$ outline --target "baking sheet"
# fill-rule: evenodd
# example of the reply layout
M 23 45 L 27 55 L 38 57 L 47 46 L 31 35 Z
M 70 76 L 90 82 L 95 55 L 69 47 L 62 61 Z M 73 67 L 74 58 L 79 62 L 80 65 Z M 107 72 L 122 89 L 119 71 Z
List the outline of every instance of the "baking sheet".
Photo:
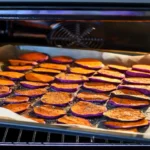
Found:
M 10 45 L 6 45 L 6 46 L 0 48 L 0 62 L 4 62 L 9 59 L 16 58 L 22 53 L 24 53 L 30 51 L 37 51 L 46 53 L 52 56 L 63 55 L 70 56 L 76 59 L 80 58 L 84 58 L 88 57 L 100 59 L 102 61 L 106 64 L 117 64 L 124 65 L 129 67 L 134 64 L 139 63 L 146 64 L 150 64 L 150 54 L 137 56 L 133 56 L 116 54 L 111 53 L 87 50 L 75 50 L 49 47 L 29 46 L 19 46 L 15 47 Z M 31 129 L 32 128 L 40 129 L 53 132 L 57 132 L 80 135 L 91 136 L 105 137 L 121 138 L 133 140 L 139 140 L 150 141 L 150 128 L 146 129 L 145 133 L 134 133 L 121 131 L 117 131 L 106 129 L 96 128 L 92 128 L 79 125 L 60 125 L 56 124 L 50 125 L 43 125 L 27 119 L 10 111 L 7 114 L 8 110 L 1 108 L 0 109 L 3 113 L 1 113 L 0 118 L 1 118 L 0 123 L 2 125 L 13 126 L 13 125 Z M 149 109 L 147 110 L 146 111 L 147 117 L 150 118 L 150 109 Z M 19 121 L 24 121 L 21 123 L 17 121 Z M 11 121 L 14 120 L 16 121 Z

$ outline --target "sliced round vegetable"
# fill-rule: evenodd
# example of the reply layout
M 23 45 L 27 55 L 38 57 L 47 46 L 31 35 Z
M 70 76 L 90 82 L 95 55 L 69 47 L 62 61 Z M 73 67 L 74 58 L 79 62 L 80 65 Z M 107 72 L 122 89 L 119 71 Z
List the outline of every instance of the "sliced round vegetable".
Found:
M 145 118 L 145 116 L 140 110 L 136 109 L 128 108 L 120 107 L 118 108 L 114 108 L 110 110 L 107 110 L 109 111 L 103 113 L 103 115 L 109 118 L 120 121 L 137 121 Z
M 49 59 L 49 56 L 45 54 L 38 52 L 28 52 L 30 53 L 21 54 L 19 57 L 19 59 L 24 60 L 30 61 L 43 62 Z
M 129 107 L 133 108 L 140 107 L 145 107 L 150 105 L 150 102 L 149 101 L 141 100 L 139 100 L 127 99 L 114 97 L 110 99 L 109 102 L 111 104 L 118 107 Z
M 52 58 L 51 56 L 51 60 L 54 64 L 55 63 L 68 64 L 73 62 L 73 59 L 71 57 L 67 56 L 53 56 Z
M 130 69 L 126 71 L 126 73 L 128 76 L 135 77 L 150 77 L 150 73 L 143 72 Z
M 68 124 L 72 124 L 83 125 L 92 127 L 92 125 L 88 120 L 81 118 L 73 116 L 68 116 L 66 115 L 62 117 L 57 120 L 58 123 Z
M 93 77 L 89 77 L 90 81 L 97 82 L 101 82 L 114 83 L 118 84 L 122 82 L 120 79 L 111 78 L 100 76 L 91 76 Z
M 69 72 L 72 73 L 86 75 L 92 75 L 95 71 L 96 70 L 92 70 L 79 67 L 71 67 L 73 68 L 69 68 Z
M 127 67 L 118 65 L 111 65 L 111 64 L 107 66 L 111 69 L 112 69 L 120 71 L 127 71 L 129 69 Z
M 61 73 L 57 75 L 56 78 L 59 82 L 66 83 L 81 83 L 85 81 L 88 81 L 88 78 L 86 76 L 74 74 L 69 74 Z
M 0 71 L 0 76 L 8 78 L 12 80 L 19 80 L 23 78 L 25 74 L 17 72 L 9 71 Z
M 83 88 L 87 90 L 90 90 L 96 92 L 109 92 L 114 90 L 118 87 L 116 85 L 109 83 L 104 83 L 98 82 L 100 83 L 94 82 L 86 82 L 83 84 Z
M 99 69 L 105 66 L 104 65 L 101 61 L 100 61 L 96 59 L 90 58 L 81 58 L 83 59 L 79 59 L 75 61 L 75 65 L 76 64 L 82 67 L 89 69 Z
M 45 94 L 47 91 L 45 88 L 40 88 L 38 89 L 29 89 L 21 90 L 17 90 L 15 91 L 15 95 L 19 96 L 23 96 L 34 97 L 40 96 Z
M 150 74 L 150 65 L 146 65 L 138 64 L 137 65 L 133 65 L 132 68 L 134 70 L 142 71 L 145 72 L 149 72 Z
M 12 111 L 16 113 L 19 113 L 24 111 L 28 109 L 30 105 L 30 103 L 20 103 L 18 104 L 8 104 L 4 106 L 3 107 Z
M 150 83 L 150 78 L 134 77 L 132 77 L 123 79 L 124 81 L 125 82 L 131 84 L 138 84 L 149 85 Z
M 4 102 L 7 103 L 22 103 L 30 101 L 29 100 L 29 98 L 25 96 L 11 96 L 13 97 L 8 97 L 4 99 Z
M 56 106 L 65 106 L 66 105 L 73 100 L 73 95 L 69 93 L 65 92 L 49 92 L 47 93 L 41 97 L 41 101 L 45 104 L 48 104 Z
M 149 125 L 149 124 L 148 120 L 144 119 L 142 120 L 141 120 L 133 122 L 126 122 L 112 121 L 108 121 L 104 122 L 104 125 L 110 128 L 121 129 L 125 129 L 137 127 L 140 127 Z
M 54 107 L 49 105 L 41 105 L 43 106 L 38 106 L 34 107 L 34 108 L 33 110 L 35 114 L 42 118 L 53 119 L 59 118 L 60 117 L 66 114 L 66 111 L 63 109 L 58 107 Z
M 37 62 L 33 61 L 28 61 L 16 59 L 10 59 L 8 60 L 11 65 L 14 66 L 20 66 L 33 65 L 34 66 L 38 64 Z
M 26 80 L 31 81 L 40 82 L 44 82 L 49 83 L 47 82 L 52 82 L 55 78 L 49 75 L 40 74 L 34 73 L 30 72 L 32 73 L 29 73 L 25 74 L 25 76 Z
M 143 94 L 143 93 L 133 90 L 123 89 L 119 89 L 121 90 L 116 90 L 111 93 L 112 95 L 124 97 L 129 98 L 135 98 L 145 100 L 150 100 L 150 97 Z
M 81 92 L 77 94 L 77 98 L 80 100 L 90 102 L 106 102 L 109 98 L 109 96 L 103 93 L 97 93 L 85 92 Z
M 50 63 L 43 63 L 39 65 L 41 68 L 53 69 L 57 70 L 66 71 L 67 69 L 67 65 L 58 64 Z
M 100 69 L 98 72 L 98 74 L 109 77 L 112 77 L 121 79 L 125 77 L 125 75 L 124 74 L 117 71 L 105 69 Z
M 7 66 L 8 70 L 14 71 L 23 72 L 31 70 L 33 67 L 34 66 L 8 66 L 8 68 Z
M 78 90 L 79 86 L 79 84 L 63 83 L 52 83 L 51 86 L 52 89 L 56 91 L 69 92 L 76 92 Z
M 16 83 L 12 81 L 7 79 L 0 78 L 0 85 L 5 86 L 14 86 L 15 84 Z
M 33 71 L 39 73 L 44 73 L 57 74 L 61 72 L 62 71 L 52 69 L 42 68 L 34 68 Z
M 0 98 L 7 96 L 12 92 L 12 89 L 8 88 L 10 87 L 4 86 L 0 86 Z
M 98 105 L 88 102 L 78 101 L 80 102 L 78 102 L 71 107 L 71 110 L 72 114 L 76 115 L 74 116 L 84 117 L 82 118 L 94 117 L 98 117 L 102 116 L 105 111 L 107 111 L 107 108 L 106 107 L 102 105 Z
M 23 87 L 30 88 L 32 89 L 45 87 L 49 85 L 48 83 L 35 82 L 29 81 L 21 81 L 20 83 Z

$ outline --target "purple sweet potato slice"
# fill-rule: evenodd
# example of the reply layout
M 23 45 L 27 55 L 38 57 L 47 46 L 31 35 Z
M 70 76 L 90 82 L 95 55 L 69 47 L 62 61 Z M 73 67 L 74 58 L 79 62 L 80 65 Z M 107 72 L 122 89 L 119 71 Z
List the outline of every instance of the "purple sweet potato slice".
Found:
M 145 100 L 138 100 L 130 99 L 120 98 L 114 97 L 110 99 L 109 102 L 111 104 L 114 106 L 119 107 L 129 107 L 133 108 L 140 107 L 145 107 L 150 105 L 150 102 Z
M 12 81 L 7 79 L 0 78 L 0 85 L 5 86 L 14 86 L 15 84 L 16 83 Z
M 124 81 L 125 83 L 134 84 L 146 85 L 150 85 L 150 78 L 134 77 L 128 77 L 130 78 L 125 78 Z
M 79 66 L 89 69 L 99 69 L 103 67 L 104 66 L 102 62 L 96 59 L 90 58 L 81 58 L 83 59 L 79 59 L 75 61 L 75 65 L 76 64 Z
M 43 106 L 38 106 L 34 107 L 34 109 L 33 110 L 36 115 L 42 118 L 53 119 L 54 119 L 64 116 L 66 113 L 67 112 L 63 109 L 58 107 L 54 107 L 49 105 L 41 105 Z
M 90 102 L 106 102 L 109 98 L 109 96 L 103 93 L 97 93 L 85 92 L 81 92 L 77 94 L 77 98 L 80 100 Z
M 22 116 L 25 117 L 35 121 L 39 123 L 45 124 L 46 123 L 44 119 L 39 118 L 30 116 L 30 115 L 25 114 L 25 115 Z
M 30 103 L 21 103 L 17 104 L 8 104 L 4 106 L 3 107 L 12 111 L 16 113 L 22 112 L 28 109 L 30 105 Z
M 44 73 L 53 74 L 57 74 L 61 72 L 62 71 L 52 69 L 42 68 L 34 68 L 33 71 L 39 73 Z
M 124 97 L 129 98 L 133 98 L 145 100 L 150 100 L 150 97 L 145 95 L 142 93 L 134 90 L 124 89 L 118 89 L 120 90 L 116 90 L 111 93 L 112 95 Z
M 109 92 L 114 90 L 118 87 L 115 85 L 110 83 L 106 83 L 98 82 L 100 83 L 94 82 L 86 82 L 83 84 L 83 88 L 87 90 L 90 90 L 96 92 Z
M 146 65 L 138 64 L 137 65 L 133 65 L 132 68 L 134 70 L 142 71 L 145 72 L 149 72 L 150 74 L 150 65 Z
M 98 82 L 102 82 L 113 83 L 118 84 L 122 82 L 120 79 L 110 78 L 102 76 L 92 76 L 88 78 L 91 80 L 89 81 Z
M 31 70 L 33 67 L 34 66 L 8 66 L 8 68 L 7 66 L 8 70 L 14 71 L 23 72 Z
M 16 59 L 10 59 L 8 60 L 12 67 L 13 66 L 23 66 L 30 65 L 34 66 L 38 64 L 37 62 L 33 61 L 28 61 Z
M 48 104 L 56 106 L 64 106 L 71 102 L 73 99 L 73 95 L 71 93 L 63 92 L 49 92 L 45 94 L 41 97 L 41 101 L 45 104 Z
M 92 124 L 89 122 L 90 121 L 83 118 L 72 116 L 68 116 L 66 115 L 62 117 L 57 120 L 58 123 L 67 124 L 71 124 L 82 125 L 92 127 Z
M 4 103 L 21 103 L 28 102 L 29 101 L 29 97 L 23 96 L 11 96 L 13 97 L 8 97 L 4 99 Z
M 88 102 L 78 101 L 80 102 L 78 102 L 71 107 L 71 111 L 73 115 L 80 117 L 86 118 L 91 117 L 98 117 L 102 116 L 105 111 L 107 111 L 107 108 L 106 107 L 102 105 L 98 105 Z
M 92 70 L 79 67 L 71 67 L 69 70 L 70 73 L 80 74 L 85 75 L 92 75 L 95 71 L 96 70 Z
M 126 75 L 133 77 L 150 77 L 150 73 L 143 72 L 135 70 L 130 69 L 126 71 Z
M 19 57 L 19 59 L 29 61 L 43 62 L 49 59 L 49 56 L 45 54 L 38 52 L 28 52 L 30 53 L 21 54 Z
M 63 83 L 52 83 L 51 86 L 52 89 L 56 91 L 70 92 L 76 92 L 79 87 L 79 84 Z
M 58 64 L 50 63 L 43 63 L 39 65 L 41 68 L 53 69 L 57 70 L 66 71 L 67 69 L 67 65 Z
M 25 76 L 26 80 L 30 81 L 41 82 L 46 82 L 44 83 L 52 82 L 54 79 L 55 78 L 49 75 L 42 74 L 32 73 L 33 72 L 25 74 Z
M 12 92 L 12 89 L 8 88 L 10 87 L 4 86 L 0 86 L 0 98 L 7 96 Z
M 126 76 L 122 73 L 117 71 L 105 69 L 101 69 L 98 71 L 98 75 L 99 74 L 103 76 L 112 77 L 121 79 L 125 77 Z
M 88 78 L 86 76 L 74 74 L 69 74 L 61 73 L 57 75 L 56 78 L 59 82 L 66 83 L 81 83 L 85 81 L 88 81 Z
M 54 64 L 55 63 L 68 64 L 73 62 L 73 59 L 71 57 L 67 56 L 53 56 L 52 58 L 51 56 L 51 60 Z
M 49 85 L 48 83 L 39 82 L 25 81 L 21 81 L 20 84 L 24 87 L 32 89 L 45 87 Z
M 8 78 L 12 80 L 19 80 L 23 78 L 25 74 L 17 72 L 9 71 L 0 71 L 0 76 Z
M 107 66 L 111 69 L 117 70 L 123 72 L 128 70 L 128 68 L 124 66 L 118 65 L 111 65 L 111 64 Z
M 22 96 L 35 97 L 43 95 L 48 91 L 44 88 L 40 88 L 38 89 L 31 89 L 17 90 L 15 91 L 15 95 L 18 96 Z
M 104 122 L 104 125 L 110 128 L 119 129 L 128 129 L 138 127 L 147 126 L 149 124 L 148 120 L 144 119 L 141 120 L 132 122 L 126 122 L 112 121 L 108 121 Z
M 137 121 L 145 118 L 145 116 L 140 110 L 131 108 L 119 107 L 118 108 L 114 108 L 103 113 L 103 115 L 109 118 L 120 121 L 127 121 L 125 122 L 132 121 Z

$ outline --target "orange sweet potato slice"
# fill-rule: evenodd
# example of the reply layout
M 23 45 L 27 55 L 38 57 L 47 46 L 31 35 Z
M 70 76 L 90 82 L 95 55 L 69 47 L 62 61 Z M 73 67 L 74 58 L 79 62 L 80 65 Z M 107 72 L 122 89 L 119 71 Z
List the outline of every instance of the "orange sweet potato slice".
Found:
M 0 85 L 7 86 L 14 86 L 16 84 L 12 81 L 7 79 L 0 78 Z
M 135 70 L 146 72 L 150 72 L 150 65 L 138 64 L 134 65 L 133 64 L 132 69 Z
M 129 69 L 127 67 L 119 65 L 111 65 L 111 64 L 107 66 L 111 69 L 112 69 L 120 71 L 127 71 Z
M 33 65 L 34 66 L 38 64 L 37 62 L 33 61 L 28 61 L 16 59 L 10 59 L 8 60 L 11 65 L 14 66 L 20 66 Z
M 4 102 L 7 103 L 19 103 L 28 102 L 29 101 L 29 97 L 23 96 L 11 96 L 13 97 L 8 97 L 4 99 Z
M 54 76 L 53 78 L 52 76 L 43 74 L 42 76 L 42 74 L 32 73 L 29 73 L 25 74 L 25 76 L 26 80 L 31 81 L 44 82 L 51 82 L 54 80 Z
M 8 68 L 7 66 L 8 70 L 14 71 L 23 72 L 31 70 L 33 67 L 34 66 L 8 66 Z
M 61 72 L 62 71 L 52 69 L 42 68 L 34 68 L 33 71 L 39 73 L 51 73 L 49 74 L 53 73 L 51 74 L 57 74 Z
M 8 88 L 10 87 L 4 86 L 0 86 L 0 98 L 7 96 L 12 92 L 12 89 Z
M 52 58 L 51 56 L 51 61 L 55 63 L 59 63 L 66 64 L 74 62 L 73 61 L 73 59 L 71 57 L 67 56 L 53 56 Z

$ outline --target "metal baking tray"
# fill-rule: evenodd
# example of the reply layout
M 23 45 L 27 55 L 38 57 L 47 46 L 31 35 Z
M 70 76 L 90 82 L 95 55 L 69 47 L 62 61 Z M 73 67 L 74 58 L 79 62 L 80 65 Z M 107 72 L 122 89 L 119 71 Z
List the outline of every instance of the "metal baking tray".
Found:
M 14 117 L 14 120 L 11 120 L 7 118 L 8 119 L 0 119 L 0 126 L 11 127 L 26 129 L 31 129 L 29 130 L 35 129 L 41 131 L 45 131 L 64 134 L 83 136 L 103 138 L 120 140 L 133 141 L 145 143 L 149 143 L 150 141 L 150 127 L 142 127 L 142 128 L 138 130 L 141 132 L 136 133 L 132 133 L 130 132 L 107 129 L 101 125 L 101 121 L 103 121 L 103 118 L 99 119 L 94 119 L 90 120 L 92 123 L 96 125 L 96 128 L 87 127 L 79 125 L 68 125 L 56 124 L 55 120 L 46 120 L 46 124 L 34 123 L 32 122 L 16 121 Z M 66 49 L 49 47 L 29 46 L 24 46 L 20 45 L 15 47 L 9 45 L 0 49 L 0 60 L 4 60 L 5 61 L 11 58 L 16 58 L 22 53 L 32 51 L 37 51 L 49 54 L 50 56 L 63 55 L 70 56 L 76 59 L 78 58 L 82 58 L 89 57 L 96 58 L 102 60 L 105 64 L 110 63 L 116 64 L 118 63 L 124 65 L 130 66 L 135 63 L 139 63 L 145 56 L 141 55 L 137 56 L 125 55 L 97 51 L 91 50 L 84 50 Z M 146 114 L 146 115 L 149 119 L 149 113 L 150 111 L 149 107 L 147 110 L 143 110 Z M 34 106 L 39 104 L 38 97 L 33 103 L 31 102 Z M 147 62 L 147 58 L 148 60 L 149 58 L 148 54 L 147 57 L 143 60 Z M 5 55 L 8 54 L 9 52 L 9 55 Z

